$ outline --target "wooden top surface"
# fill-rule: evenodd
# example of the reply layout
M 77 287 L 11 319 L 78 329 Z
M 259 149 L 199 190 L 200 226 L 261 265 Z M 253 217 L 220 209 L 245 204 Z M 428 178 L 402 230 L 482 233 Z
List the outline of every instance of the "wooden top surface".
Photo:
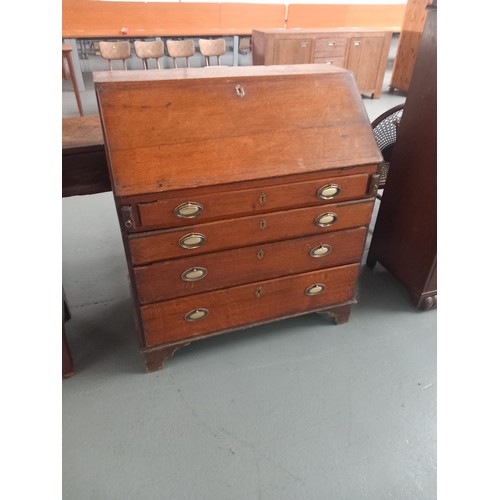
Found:
M 374 165 L 382 160 L 362 100 L 351 72 L 324 63 L 280 66 L 216 67 L 167 70 L 101 72 L 93 74 L 102 119 L 114 191 L 117 196 L 127 196 L 280 177 L 361 165 Z
M 63 151 L 66 151 L 79 148 L 86 148 L 92 146 L 100 146 L 104 145 L 104 141 L 99 114 L 73 118 L 63 118 L 62 123 L 62 147 Z
M 318 34 L 325 33 L 332 34 L 355 33 L 357 34 L 366 32 L 371 34 L 376 33 L 391 33 L 391 29 L 377 28 L 347 27 L 338 27 L 334 28 L 289 28 L 255 29 L 252 31 L 256 33 L 275 34 L 292 35 L 299 34 L 297 35 L 306 34 Z
M 121 82 L 128 83 L 163 81 L 201 79 L 214 78 L 255 77 L 296 75 L 313 74 L 325 74 L 344 73 L 349 72 L 342 68 L 330 65 L 320 64 L 310 65 L 312 64 L 299 65 L 296 64 L 292 65 L 250 66 L 212 66 L 197 68 L 176 68 L 144 71 L 142 70 L 124 70 L 102 71 L 93 72 L 93 81 L 98 88 L 100 84 Z

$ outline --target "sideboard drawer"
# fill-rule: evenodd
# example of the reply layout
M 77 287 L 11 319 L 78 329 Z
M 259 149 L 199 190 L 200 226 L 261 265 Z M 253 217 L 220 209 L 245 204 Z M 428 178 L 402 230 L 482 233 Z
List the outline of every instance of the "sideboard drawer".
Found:
M 326 38 L 317 38 L 315 41 L 315 47 L 314 56 L 339 56 L 344 57 L 346 49 L 347 43 L 346 37 L 330 37 Z
M 134 265 L 146 264 L 162 260 L 241 247 L 322 233 L 366 225 L 370 223 L 373 204 L 373 198 L 365 201 L 346 202 L 264 214 L 190 226 L 169 230 L 130 235 L 129 240 L 131 258 Z
M 256 213 L 275 210 L 282 210 L 289 207 L 298 207 L 324 203 L 326 198 L 336 202 L 358 198 L 366 195 L 369 178 L 369 173 L 349 176 L 331 176 L 310 181 L 292 183 L 284 185 L 266 186 L 256 188 L 198 195 L 196 190 L 191 190 L 181 197 L 176 197 L 138 205 L 141 227 L 146 229 L 150 227 L 175 227 L 232 216 Z M 328 192 L 329 198 L 321 197 L 321 189 L 331 185 L 339 187 L 336 191 L 332 189 Z
M 359 263 L 349 265 L 245 285 L 176 299 L 143 306 L 140 310 L 146 347 L 221 331 L 279 317 L 291 316 L 309 311 L 315 311 L 332 304 L 345 302 L 352 299 L 359 268 Z
M 365 227 L 334 232 L 303 238 L 259 245 L 238 249 L 172 260 L 134 268 L 138 299 L 141 304 L 145 304 L 238 285 L 325 268 L 357 262 L 361 259 L 367 231 Z
M 343 57 L 330 57 L 326 56 L 328 57 L 315 57 L 314 62 L 315 63 L 320 63 L 331 64 L 335 66 L 341 67 L 345 67 L 345 58 Z

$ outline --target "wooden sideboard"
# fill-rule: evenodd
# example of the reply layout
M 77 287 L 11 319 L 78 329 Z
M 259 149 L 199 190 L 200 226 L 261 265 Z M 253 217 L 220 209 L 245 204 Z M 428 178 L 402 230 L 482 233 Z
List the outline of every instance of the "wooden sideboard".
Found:
M 420 309 L 429 309 L 437 306 L 437 97 L 437 8 L 430 5 L 416 60 L 415 68 L 405 104 L 405 108 L 391 158 L 390 167 L 367 258 L 368 267 L 374 267 L 378 261 L 399 279 L 408 289 L 413 303 Z
M 341 323 L 347 321 L 355 296 L 355 288 L 378 183 L 378 167 L 382 159 L 352 73 L 334 66 L 315 64 L 280 66 L 216 67 L 135 72 L 121 71 L 93 73 L 101 116 L 113 190 L 126 253 L 140 342 L 148 371 L 159 370 L 176 349 L 196 340 L 271 321 L 317 311 Z
M 252 30 L 253 65 L 273 65 L 323 63 L 330 64 L 350 70 L 354 73 L 359 90 L 363 94 L 369 94 L 373 98 L 379 98 L 381 94 L 385 71 L 387 64 L 392 34 L 390 31 L 362 29 L 284 29 Z

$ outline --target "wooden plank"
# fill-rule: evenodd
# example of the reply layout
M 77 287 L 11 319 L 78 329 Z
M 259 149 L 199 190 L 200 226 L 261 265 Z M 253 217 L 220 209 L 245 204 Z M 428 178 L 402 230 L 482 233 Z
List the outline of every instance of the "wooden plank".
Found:
M 265 28 L 281 28 L 285 27 L 286 10 L 286 4 L 253 4 L 231 3 L 221 3 L 220 24 L 219 31 L 229 34 L 251 34 L 254 27 Z
M 427 13 L 426 9 L 432 0 L 409 0 L 406 7 L 401 36 L 398 47 L 391 79 L 390 88 L 404 91 L 408 91 L 413 74 L 413 69 Z
M 376 4 L 372 5 L 352 4 L 289 4 L 288 9 L 287 28 L 318 28 L 351 27 L 381 28 L 395 32 L 400 32 L 405 10 L 405 3 L 401 4 Z
M 62 38 L 106 38 L 164 36 L 206 36 L 213 35 L 250 34 L 253 29 L 285 27 L 287 6 L 283 4 L 221 3 L 217 2 L 112 2 L 88 0 L 62 0 Z M 405 3 L 395 4 L 360 5 L 356 4 L 292 4 L 288 6 L 288 28 L 343 27 L 347 26 L 372 27 L 400 31 L 405 10 Z
M 204 34 L 220 33 L 220 3 L 214 3 L 129 2 L 110 2 L 86 0 L 64 0 L 62 14 L 63 38 L 107 37 L 138 36 L 194 36 Z M 122 28 L 127 28 L 127 33 L 122 32 Z

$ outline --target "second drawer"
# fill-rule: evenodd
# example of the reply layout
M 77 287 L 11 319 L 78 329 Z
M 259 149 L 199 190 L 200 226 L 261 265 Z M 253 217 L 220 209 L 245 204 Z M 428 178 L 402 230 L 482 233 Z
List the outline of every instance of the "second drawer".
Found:
M 180 297 L 261 280 L 357 262 L 361 259 L 366 235 L 366 227 L 358 228 L 280 242 L 253 246 L 249 247 L 161 262 L 147 266 L 136 267 L 134 270 L 138 301 L 142 304 L 156 302 L 176 297 Z

